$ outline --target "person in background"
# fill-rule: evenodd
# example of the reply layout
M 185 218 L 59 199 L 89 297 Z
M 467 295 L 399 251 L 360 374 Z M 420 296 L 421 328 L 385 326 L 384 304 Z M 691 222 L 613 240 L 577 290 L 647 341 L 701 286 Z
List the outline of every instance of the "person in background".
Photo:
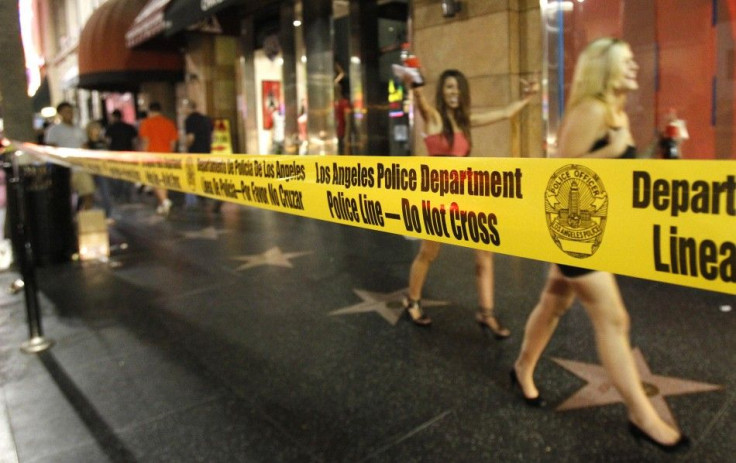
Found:
M 196 102 L 189 100 L 184 103 L 184 111 L 186 115 L 185 122 L 185 143 L 188 153 L 211 153 L 213 125 L 212 120 L 197 110 Z M 186 194 L 186 200 L 188 204 L 196 201 L 196 196 L 191 194 Z M 213 212 L 219 212 L 222 204 L 220 201 L 216 201 L 213 207 Z
M 86 129 L 87 139 L 81 148 L 92 150 L 108 150 L 108 145 L 102 135 L 103 131 L 102 125 L 96 121 L 92 121 L 87 124 Z M 113 223 L 112 214 L 112 202 L 110 194 L 110 188 L 109 179 L 104 176 L 95 175 L 93 178 L 101 199 L 106 218 L 109 223 Z
M 45 142 L 47 145 L 67 148 L 81 148 L 85 142 L 86 138 L 85 132 L 74 124 L 74 119 L 75 115 L 74 108 L 69 102 L 64 101 L 57 105 L 57 114 L 60 120 L 59 123 L 53 125 L 48 128 L 45 135 Z M 72 189 L 77 195 L 77 199 L 76 210 L 87 210 L 93 208 L 95 187 L 92 175 L 78 167 L 72 167 L 71 176 L 71 185 Z
M 161 112 L 162 108 L 159 102 L 152 102 L 149 106 L 149 110 L 148 117 L 141 122 L 139 130 L 141 151 L 156 153 L 175 153 L 178 136 L 178 132 L 176 126 L 173 121 L 166 117 Z M 168 216 L 172 203 L 168 196 L 168 190 L 161 188 L 155 188 L 154 192 L 158 201 L 156 212 L 161 215 Z
M 272 144 L 270 154 L 284 154 L 285 128 L 285 119 L 281 108 L 276 108 L 272 113 L 272 119 L 273 123 L 272 130 Z
M 122 113 L 119 109 L 115 109 L 110 116 L 111 121 L 105 130 L 105 138 L 108 144 L 108 149 L 112 151 L 134 151 L 137 149 L 138 137 L 138 131 L 136 127 L 124 121 Z M 126 201 L 130 201 L 131 187 L 129 183 L 123 180 L 108 178 L 112 195 L 117 198 L 121 198 Z
M 628 410 L 628 429 L 635 438 L 645 440 L 668 452 L 686 450 L 689 446 L 689 439 L 662 419 L 655 410 L 642 384 L 629 341 L 630 320 L 614 276 L 607 272 L 591 270 L 567 265 L 552 264 L 550 268 L 547 281 L 537 304 L 528 318 L 520 353 L 510 373 L 511 381 L 528 405 L 538 407 L 545 404 L 533 380 L 534 371 L 543 351 L 554 333 L 560 319 L 578 297 L 591 320 L 596 339 L 598 354 L 615 388 L 621 395 Z M 585 157 L 614 159 L 634 158 L 636 152 L 625 107 L 627 95 L 638 88 L 637 75 L 639 67 L 628 44 L 617 39 L 601 38 L 590 43 L 579 56 L 573 76 L 570 96 L 560 130 L 558 152 L 560 157 L 573 158 Z
M 462 72 L 450 68 L 441 73 L 435 93 L 435 106 L 430 105 L 423 92 L 423 87 L 417 84 L 414 73 L 406 72 L 401 75 L 406 87 L 412 89 L 417 109 L 424 123 L 425 142 L 429 156 L 439 156 L 462 157 L 469 156 L 472 146 L 471 127 L 489 125 L 512 117 L 520 112 L 529 102 L 537 88 L 525 87 L 525 95 L 523 99 L 515 101 L 504 107 L 471 113 L 470 87 L 467 80 Z M 492 253 L 488 251 L 476 250 L 475 273 L 479 307 L 475 319 L 483 329 L 488 329 L 498 340 L 510 337 L 510 331 L 501 324 L 494 314 L 494 279 Z M 423 311 L 421 305 L 421 292 L 431 264 L 437 257 L 440 249 L 440 243 L 435 241 L 422 240 L 419 251 L 411 266 L 409 278 L 409 290 L 403 302 L 406 315 L 416 326 L 430 326 L 431 320 Z
M 308 115 L 306 98 L 301 100 L 300 111 L 297 119 L 299 144 L 298 153 L 299 155 L 303 155 L 307 154 L 309 147 L 307 128 Z
M 104 134 L 108 144 L 108 149 L 112 151 L 135 151 L 138 138 L 138 130 L 131 124 L 124 122 L 122 117 L 122 113 L 119 109 L 115 109 L 111 114 L 111 122 L 107 127 Z
M 350 150 L 349 135 L 351 131 L 351 124 L 352 106 L 349 99 L 345 96 L 341 83 L 334 83 L 334 109 L 335 115 L 336 133 L 338 141 L 338 155 L 350 155 Z

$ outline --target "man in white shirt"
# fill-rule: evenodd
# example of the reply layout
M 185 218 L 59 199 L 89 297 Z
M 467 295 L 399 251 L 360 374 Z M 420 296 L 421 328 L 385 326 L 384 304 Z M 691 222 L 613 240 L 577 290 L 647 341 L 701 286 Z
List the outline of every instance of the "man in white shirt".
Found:
M 57 113 L 60 118 L 60 122 L 49 127 L 46 132 L 45 141 L 47 145 L 69 148 L 81 148 L 87 138 L 83 130 L 74 125 L 74 108 L 69 102 L 61 102 L 57 107 Z M 78 197 L 77 210 L 87 210 L 92 208 L 94 200 L 94 182 L 93 177 L 89 173 L 78 168 L 73 168 L 71 176 L 71 185 L 73 190 L 77 193 Z

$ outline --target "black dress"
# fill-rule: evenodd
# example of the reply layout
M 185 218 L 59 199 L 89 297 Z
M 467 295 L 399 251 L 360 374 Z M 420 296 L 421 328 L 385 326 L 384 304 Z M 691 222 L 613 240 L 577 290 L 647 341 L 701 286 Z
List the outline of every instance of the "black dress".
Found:
M 565 277 L 572 278 L 578 277 L 589 274 L 595 271 L 595 270 L 560 264 L 556 264 L 559 268 L 561 272 Z M 616 158 L 621 159 L 634 159 L 636 156 L 636 146 L 628 145 L 625 151 Z M 593 152 L 608 145 L 609 141 L 607 135 L 594 143 L 589 152 Z

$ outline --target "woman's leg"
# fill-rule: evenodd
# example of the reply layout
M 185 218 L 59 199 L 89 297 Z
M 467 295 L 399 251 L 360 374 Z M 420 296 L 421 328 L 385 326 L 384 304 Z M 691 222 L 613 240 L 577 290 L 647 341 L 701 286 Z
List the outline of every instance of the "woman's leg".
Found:
M 595 332 L 598 351 L 602 364 L 608 373 L 613 384 L 622 396 L 627 407 L 630 420 L 657 441 L 665 445 L 675 443 L 681 434 L 662 420 L 647 397 L 636 367 L 629 340 L 630 319 L 624 305 L 614 275 L 604 272 L 596 272 L 585 276 L 570 280 L 576 294 L 590 316 Z
M 421 240 L 420 249 L 411 266 L 409 280 L 409 286 L 408 295 L 411 300 L 417 301 L 421 299 L 423 286 L 426 280 L 430 265 L 437 257 L 441 246 L 439 242 Z
M 168 198 L 168 190 L 161 188 L 154 188 L 154 193 L 158 201 L 158 205 L 156 210 L 157 214 L 168 215 L 171 205 L 171 202 Z
M 476 250 L 475 265 L 476 288 L 477 286 L 479 311 L 476 315 L 476 319 L 480 325 L 484 325 L 491 330 L 496 337 L 500 339 L 506 338 L 510 335 L 510 331 L 502 326 L 494 314 L 494 278 L 493 253 L 481 250 Z
M 431 324 L 431 319 L 424 314 L 419 303 L 422 293 L 422 289 L 428 273 L 429 267 L 438 254 L 440 247 L 440 243 L 431 241 L 421 241 L 420 249 L 411 266 L 409 280 L 409 288 L 407 298 L 404 302 L 404 307 L 410 317 L 412 322 L 418 325 L 427 326 Z
M 490 251 L 476 250 L 475 267 L 476 286 L 478 294 L 478 301 L 480 309 L 491 314 L 494 307 L 494 278 L 493 255 Z
M 553 264 L 550 268 L 545 286 L 538 302 L 529 316 L 526 324 L 521 349 L 514 366 L 519 383 L 525 396 L 529 398 L 539 397 L 539 392 L 533 380 L 533 375 L 537 364 L 543 352 L 557 327 L 560 318 L 564 315 L 571 305 L 574 299 L 574 294 L 570 283 L 561 273 L 558 267 Z

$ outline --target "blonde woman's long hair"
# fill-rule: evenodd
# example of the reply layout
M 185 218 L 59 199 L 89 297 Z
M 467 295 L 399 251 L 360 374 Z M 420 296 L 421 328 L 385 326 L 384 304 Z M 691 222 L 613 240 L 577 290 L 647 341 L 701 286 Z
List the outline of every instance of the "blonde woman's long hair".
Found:
M 92 131 L 96 129 L 98 130 L 98 135 L 102 136 L 103 128 L 103 127 L 100 122 L 93 120 L 87 124 L 85 129 L 88 139 L 92 140 Z
M 582 51 L 578 59 L 573 76 L 570 95 L 568 102 L 568 110 L 589 98 L 596 98 L 609 105 L 613 103 L 612 99 L 615 82 L 620 78 L 622 55 L 629 45 L 625 42 L 615 38 L 606 37 L 594 40 Z

